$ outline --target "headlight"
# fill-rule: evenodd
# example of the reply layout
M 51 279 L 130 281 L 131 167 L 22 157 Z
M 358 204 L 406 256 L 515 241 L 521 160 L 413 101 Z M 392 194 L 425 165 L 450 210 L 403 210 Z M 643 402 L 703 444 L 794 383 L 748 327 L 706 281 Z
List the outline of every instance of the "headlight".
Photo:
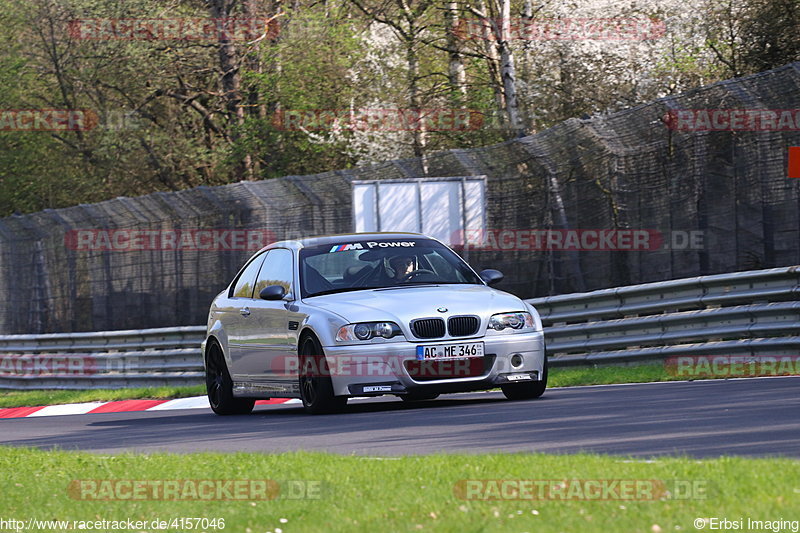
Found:
M 365 341 L 376 337 L 380 337 L 388 339 L 402 334 L 398 325 L 392 322 L 370 322 L 366 323 L 349 324 L 340 328 L 336 335 L 336 341 Z
M 371 325 L 363 323 L 359 323 L 353 327 L 353 332 L 358 339 L 363 340 L 367 340 L 373 336 Z
M 488 327 L 495 330 L 500 331 L 506 328 L 509 328 L 517 330 L 534 328 L 534 322 L 531 314 L 527 312 L 512 312 L 510 313 L 503 313 L 492 315 L 489 321 Z

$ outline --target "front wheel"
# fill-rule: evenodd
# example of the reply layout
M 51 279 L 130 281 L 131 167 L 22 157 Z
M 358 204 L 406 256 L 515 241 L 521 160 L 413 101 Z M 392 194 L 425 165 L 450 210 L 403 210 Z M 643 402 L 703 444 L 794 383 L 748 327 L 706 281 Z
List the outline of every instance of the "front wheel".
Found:
M 545 358 L 543 366 L 542 379 L 538 381 L 535 381 L 502 385 L 501 389 L 506 398 L 510 400 L 523 400 L 539 398 L 545 391 L 547 383 L 548 371 L 547 359 Z
M 312 336 L 308 336 L 302 341 L 299 352 L 300 360 L 300 374 L 299 381 L 300 393 L 304 408 L 309 414 L 323 414 L 341 411 L 347 403 L 347 396 L 335 396 L 322 348 L 316 338 Z
M 206 371 L 206 385 L 209 402 L 212 409 L 217 415 L 233 415 L 250 413 L 254 409 L 255 400 L 238 398 L 233 397 L 233 383 L 225 362 L 222 350 L 217 342 L 212 342 L 207 352 Z

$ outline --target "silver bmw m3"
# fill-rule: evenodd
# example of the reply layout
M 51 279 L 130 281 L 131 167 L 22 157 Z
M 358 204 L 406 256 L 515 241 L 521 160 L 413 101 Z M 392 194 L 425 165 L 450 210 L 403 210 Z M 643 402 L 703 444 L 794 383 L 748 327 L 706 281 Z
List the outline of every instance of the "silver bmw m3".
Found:
M 408 233 L 375 233 L 329 236 L 273 243 L 255 254 L 211 304 L 203 349 L 208 397 L 213 410 L 220 415 L 250 413 L 257 399 L 300 398 L 309 413 L 328 413 L 343 409 L 349 397 L 395 395 L 407 401 L 431 400 L 440 394 L 500 388 L 508 399 L 535 399 L 544 393 L 547 382 L 547 365 L 541 321 L 535 309 L 515 296 L 489 287 L 503 278 L 497 270 L 485 270 L 478 274 L 448 246 L 424 235 Z

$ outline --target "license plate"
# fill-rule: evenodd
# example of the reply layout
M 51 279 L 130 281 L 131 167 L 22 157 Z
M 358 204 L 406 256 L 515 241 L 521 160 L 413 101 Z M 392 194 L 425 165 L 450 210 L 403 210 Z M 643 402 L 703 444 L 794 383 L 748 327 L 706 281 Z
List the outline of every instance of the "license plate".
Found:
M 483 357 L 484 353 L 484 342 L 476 343 L 445 344 L 433 345 L 418 345 L 416 356 L 417 360 L 433 360 L 454 359 Z

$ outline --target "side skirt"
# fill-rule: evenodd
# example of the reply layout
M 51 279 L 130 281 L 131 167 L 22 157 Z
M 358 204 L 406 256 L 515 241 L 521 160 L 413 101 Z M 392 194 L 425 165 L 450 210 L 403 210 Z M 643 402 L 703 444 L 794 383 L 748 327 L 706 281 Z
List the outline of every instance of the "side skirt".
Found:
M 272 398 L 300 398 L 299 383 L 290 383 L 279 381 L 234 381 L 233 386 L 233 396 L 239 398 L 257 398 L 261 399 Z

